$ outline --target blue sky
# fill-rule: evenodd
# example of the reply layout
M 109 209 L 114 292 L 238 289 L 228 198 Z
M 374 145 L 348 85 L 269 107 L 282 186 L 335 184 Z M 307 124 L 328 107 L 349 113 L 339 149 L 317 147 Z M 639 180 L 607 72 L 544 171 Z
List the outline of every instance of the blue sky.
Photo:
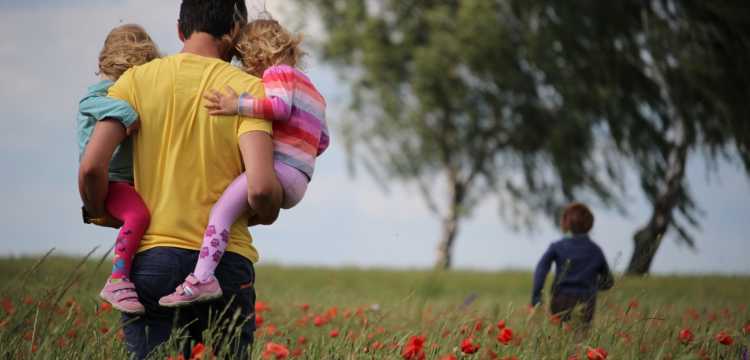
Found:
M 179 51 L 180 45 L 175 32 L 179 1 L 41 1 L 27 2 L 0 0 L 0 31 L 5 35 L 0 45 L 0 143 L 2 176 L 0 180 L 0 222 L 5 234 L 0 241 L 0 255 L 38 254 L 54 247 L 63 253 L 82 254 L 94 247 L 109 248 L 114 238 L 114 231 L 81 224 L 76 180 L 77 160 L 74 125 L 77 102 L 89 84 L 95 81 L 96 59 L 106 33 L 121 22 L 141 23 L 167 54 Z M 350 177 L 346 168 L 346 155 L 334 134 L 332 148 L 319 159 L 315 178 L 304 201 L 291 211 L 285 212 L 275 225 L 253 231 L 263 262 L 300 265 L 424 268 L 433 264 L 439 223 L 430 216 L 414 188 L 396 186 L 388 193 L 366 176 Z M 702 231 L 697 233 L 697 252 L 676 244 L 670 237 L 658 253 L 653 268 L 658 273 L 722 272 L 750 274 L 749 241 L 750 182 L 737 164 L 723 163 L 709 172 L 700 156 L 690 161 L 688 175 L 698 203 L 705 212 Z M 531 269 L 546 246 L 560 234 L 543 219 L 533 233 L 514 233 L 499 220 L 497 203 L 488 199 L 461 227 L 454 255 L 456 267 L 487 270 L 512 268 Z M 631 234 L 651 213 L 632 180 L 627 203 L 628 216 L 598 208 L 594 236 L 615 268 L 622 271 L 631 253 Z M 346 92 L 331 68 L 315 61 L 313 48 L 307 71 L 329 101 L 328 122 L 335 130 L 346 107 Z M 273 1 L 270 11 L 287 26 L 304 31 L 313 42 L 320 29 L 314 18 L 293 13 L 286 1 Z

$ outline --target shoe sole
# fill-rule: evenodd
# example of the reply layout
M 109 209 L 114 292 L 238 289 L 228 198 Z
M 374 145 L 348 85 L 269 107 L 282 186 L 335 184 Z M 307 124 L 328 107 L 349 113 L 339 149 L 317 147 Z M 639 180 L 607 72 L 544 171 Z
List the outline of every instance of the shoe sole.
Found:
M 101 299 L 107 302 L 115 309 L 123 313 L 129 314 L 132 315 L 141 315 L 145 314 L 145 308 L 142 310 L 136 310 L 136 311 L 120 307 L 117 303 L 111 301 L 106 298 L 103 293 L 100 293 L 99 295 Z
M 185 301 L 165 304 L 159 301 L 159 305 L 164 307 L 173 308 L 188 306 L 196 303 L 200 303 L 215 300 L 222 297 L 224 293 L 220 292 L 215 294 L 201 296 L 193 300 L 189 301 Z

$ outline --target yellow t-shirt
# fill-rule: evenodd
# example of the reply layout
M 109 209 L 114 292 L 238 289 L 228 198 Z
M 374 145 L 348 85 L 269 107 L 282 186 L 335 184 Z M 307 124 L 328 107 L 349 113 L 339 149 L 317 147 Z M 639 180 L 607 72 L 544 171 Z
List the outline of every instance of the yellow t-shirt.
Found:
M 109 90 L 109 96 L 128 101 L 140 116 L 141 127 L 133 142 L 133 152 L 135 186 L 151 213 L 151 223 L 140 244 L 139 251 L 164 246 L 200 250 L 210 210 L 228 185 L 243 172 L 243 164 L 238 144 L 239 135 L 253 131 L 271 132 L 271 122 L 236 116 L 208 116 L 203 96 L 209 88 L 223 90 L 227 84 L 239 93 L 247 92 L 254 96 L 263 96 L 263 87 L 260 80 L 219 59 L 203 57 L 193 54 L 181 53 L 152 61 L 147 64 L 129 69 Z M 239 218 L 232 227 L 227 251 L 235 252 L 256 263 L 258 255 L 246 225 L 247 216 Z

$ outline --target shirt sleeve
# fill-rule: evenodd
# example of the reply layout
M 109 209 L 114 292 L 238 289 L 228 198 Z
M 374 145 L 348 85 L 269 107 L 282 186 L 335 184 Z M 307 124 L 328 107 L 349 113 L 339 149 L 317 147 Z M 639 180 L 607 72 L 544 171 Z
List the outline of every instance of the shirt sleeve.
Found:
M 614 278 L 609 267 L 605 257 L 600 250 L 600 255 L 602 259 L 602 265 L 599 272 L 598 276 L 599 276 L 597 285 L 599 290 L 607 290 L 611 289 L 614 285 Z
M 114 118 L 123 124 L 126 128 L 131 126 L 138 118 L 138 115 L 128 102 L 118 99 L 112 98 L 105 96 L 88 96 L 79 102 L 79 112 L 90 117 L 100 121 L 106 118 Z
M 322 125 L 320 141 L 319 142 L 317 152 L 317 156 L 319 156 L 329 147 L 330 143 L 330 139 L 329 132 L 326 121 L 322 119 Z
M 132 105 L 133 103 L 133 78 L 134 70 L 131 68 L 121 75 L 121 77 L 109 88 L 108 92 L 108 96 L 112 98 L 118 99 L 126 102 Z
M 538 263 L 534 275 L 533 286 L 531 304 L 534 305 L 538 304 L 541 300 L 541 295 L 545 280 L 549 271 L 551 267 L 552 262 L 555 258 L 556 254 L 553 246 L 551 244 Z
M 239 124 L 237 134 L 238 137 L 246 133 L 254 131 L 259 131 L 272 134 L 272 124 L 269 120 L 256 116 L 250 116 L 239 114 Z M 259 81 L 257 81 L 244 91 L 243 95 L 247 93 L 249 97 L 254 94 L 259 95 L 263 95 L 263 84 Z
M 265 97 L 259 98 L 252 97 L 250 94 L 244 93 L 240 96 L 238 104 L 238 112 L 243 116 L 261 118 L 272 121 L 286 121 L 290 118 L 295 88 L 295 74 L 293 69 L 287 66 L 275 66 L 267 70 L 263 76 L 263 85 L 265 89 Z

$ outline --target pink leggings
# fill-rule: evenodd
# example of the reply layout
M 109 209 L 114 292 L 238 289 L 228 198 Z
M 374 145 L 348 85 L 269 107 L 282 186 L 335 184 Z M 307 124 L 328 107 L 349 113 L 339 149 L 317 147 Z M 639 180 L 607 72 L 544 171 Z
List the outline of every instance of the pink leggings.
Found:
M 203 282 L 210 278 L 219 262 L 228 244 L 231 227 L 240 216 L 246 213 L 249 208 L 247 200 L 248 188 L 246 175 L 242 174 L 229 185 L 212 209 L 209 218 L 208 225 L 204 234 L 204 239 L 194 273 L 197 279 Z M 296 205 L 303 198 L 309 180 L 302 172 L 286 164 L 276 161 L 273 166 L 284 193 L 282 208 L 288 209 Z
M 128 278 L 130 273 L 133 258 L 139 246 L 141 240 L 150 223 L 150 214 L 144 202 L 133 186 L 127 182 L 110 182 L 106 199 L 105 204 L 107 211 L 115 218 L 123 222 L 123 225 L 120 230 L 115 244 L 113 266 L 111 276 L 114 279 Z

